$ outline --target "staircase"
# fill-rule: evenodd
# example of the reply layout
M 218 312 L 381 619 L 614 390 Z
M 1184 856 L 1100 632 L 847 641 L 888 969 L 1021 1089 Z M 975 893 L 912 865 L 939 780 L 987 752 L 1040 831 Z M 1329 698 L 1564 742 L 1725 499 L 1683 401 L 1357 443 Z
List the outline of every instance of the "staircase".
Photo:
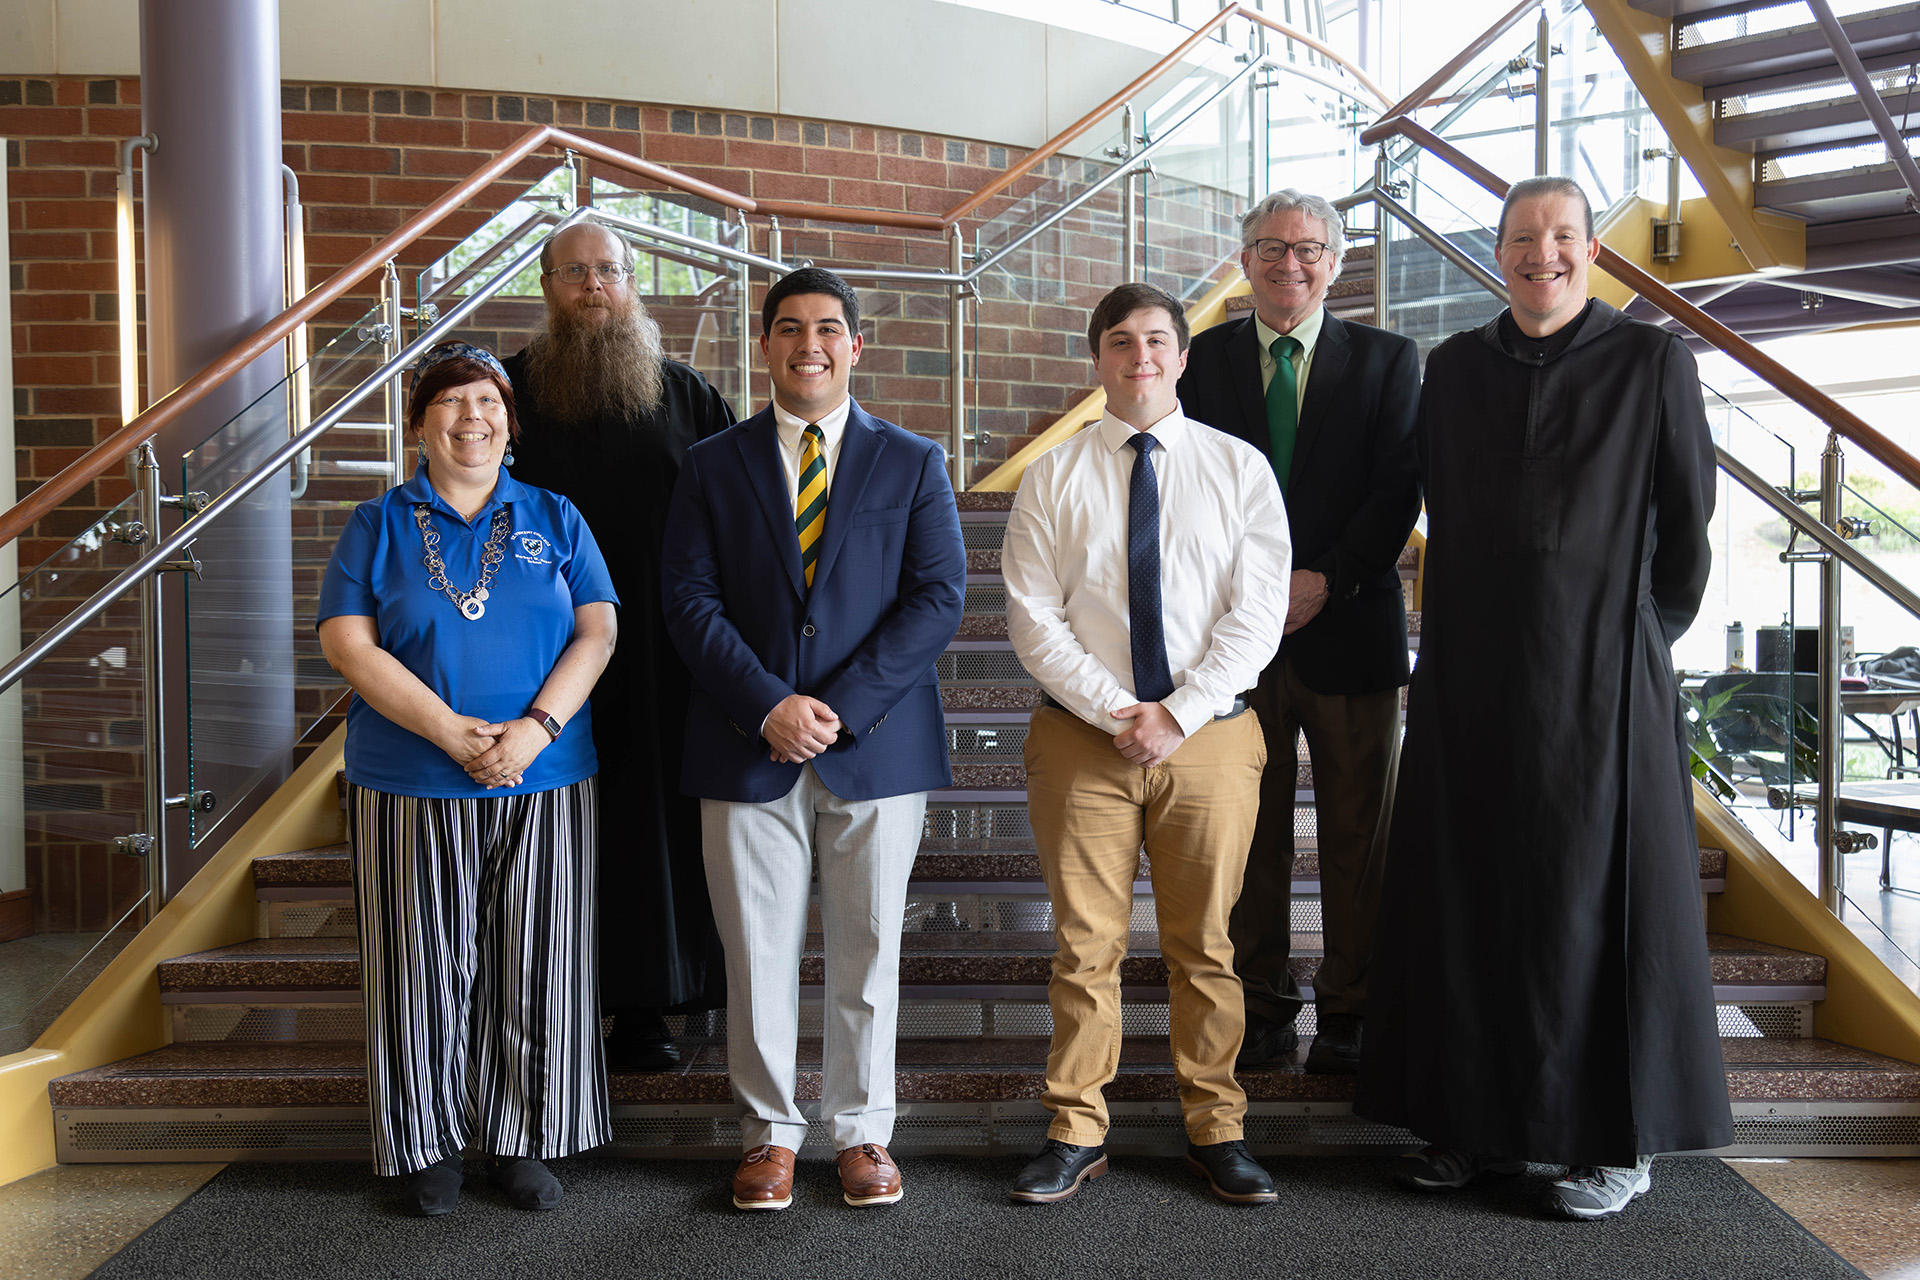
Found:
M 1803 3 L 1752 4 L 1749 0 L 1626 0 L 1632 8 L 1672 21 L 1670 76 L 1699 89 L 1705 99 L 1710 140 L 1719 148 L 1753 156 L 1753 208 L 1805 222 L 1806 271 L 1725 289 L 1724 284 L 1690 296 L 1718 319 L 1751 337 L 1920 318 L 1920 217 L 1909 211 L 1910 193 L 1818 24 Z M 1835 3 L 1840 23 L 1910 150 L 1920 131 L 1920 2 L 1872 7 Z
M 933 795 L 910 889 L 901 973 L 896 1151 L 996 1154 L 1037 1148 L 1048 1119 L 1039 1102 L 1050 1026 L 1046 996 L 1053 923 L 1025 813 L 1021 745 L 1040 692 L 1019 666 L 1007 638 L 999 551 L 1012 494 L 966 493 L 957 498 L 968 552 L 967 617 L 941 665 L 955 785 Z M 342 844 L 255 859 L 258 939 L 162 962 L 156 975 L 173 1042 L 160 1050 L 54 1080 L 50 1091 L 61 1162 L 364 1158 L 367 1152 L 367 1106 L 350 856 Z M 1732 937 L 1710 936 L 1712 972 L 1741 1155 L 1920 1153 L 1920 1067 L 1811 1037 L 1814 1006 L 1825 996 L 1825 958 Z M 686 1061 L 673 1073 L 612 1075 L 616 1151 L 635 1156 L 735 1158 L 740 1141 L 726 1074 L 724 1012 L 677 1019 Z M 1121 967 L 1126 1037 L 1119 1076 L 1108 1090 L 1118 1150 L 1173 1153 L 1185 1142 L 1168 1048 L 1165 979 L 1144 863 L 1136 887 L 1131 954 Z M 1249 1141 L 1257 1151 L 1307 1153 L 1405 1146 L 1411 1136 L 1352 1116 L 1350 1077 L 1308 1075 L 1297 1065 L 1246 1073 Z M 1319 908 L 1310 762 L 1298 759 L 1293 971 L 1309 991 L 1318 962 Z M 802 1098 L 818 1098 L 820 954 L 811 947 L 802 963 Z M 1726 854 L 1700 850 L 1702 893 L 1722 890 Z M 1410 588 L 1418 554 L 1410 548 L 1401 564 Z M 810 1153 L 826 1151 L 824 1126 L 810 1135 Z M 1311 1004 L 1301 1017 L 1303 1039 L 1313 1032 Z

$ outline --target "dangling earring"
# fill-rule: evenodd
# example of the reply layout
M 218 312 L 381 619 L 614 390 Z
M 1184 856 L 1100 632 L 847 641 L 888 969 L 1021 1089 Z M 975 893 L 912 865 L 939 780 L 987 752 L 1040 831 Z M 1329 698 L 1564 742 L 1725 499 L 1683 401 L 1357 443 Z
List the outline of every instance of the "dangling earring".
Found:
M 428 463 L 428 454 L 422 441 L 417 448 L 417 463 L 423 466 Z
M 514 464 L 515 458 L 510 445 L 504 455 L 502 461 L 503 466 L 510 467 Z

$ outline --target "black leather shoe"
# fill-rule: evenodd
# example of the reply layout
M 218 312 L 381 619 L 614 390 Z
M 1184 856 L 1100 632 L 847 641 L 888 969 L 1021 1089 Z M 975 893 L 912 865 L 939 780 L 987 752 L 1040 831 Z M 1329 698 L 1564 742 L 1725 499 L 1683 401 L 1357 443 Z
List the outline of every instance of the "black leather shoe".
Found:
M 401 1205 L 406 1211 L 419 1216 L 440 1216 L 452 1211 L 456 1206 L 463 1183 L 463 1162 L 461 1154 L 457 1152 L 409 1175 L 401 1196 Z
M 1252 1069 L 1270 1065 L 1279 1066 L 1288 1064 L 1276 1061 L 1292 1054 L 1298 1047 L 1299 1039 L 1294 1023 L 1275 1024 L 1266 1020 L 1248 1017 L 1242 1046 L 1234 1062 L 1235 1070 Z
M 1214 1195 L 1222 1201 L 1237 1204 L 1263 1204 L 1277 1202 L 1277 1195 L 1268 1172 L 1250 1156 L 1242 1140 L 1203 1145 L 1189 1144 L 1186 1159 L 1187 1166 L 1197 1175 L 1207 1180 Z
M 653 1009 L 627 1009 L 614 1013 L 612 1029 L 604 1044 L 608 1069 L 655 1072 L 672 1070 L 680 1065 L 681 1057 L 663 1016 Z
M 1018 1174 L 1008 1196 L 1015 1202 L 1050 1203 L 1064 1200 L 1073 1196 L 1084 1181 L 1105 1175 L 1109 1168 L 1104 1146 L 1079 1146 L 1047 1138 L 1041 1153 Z
M 1318 1028 L 1307 1055 L 1305 1068 L 1309 1073 L 1332 1074 L 1358 1074 L 1362 1037 L 1362 1018 L 1355 1014 L 1325 1014 L 1320 1017 Z

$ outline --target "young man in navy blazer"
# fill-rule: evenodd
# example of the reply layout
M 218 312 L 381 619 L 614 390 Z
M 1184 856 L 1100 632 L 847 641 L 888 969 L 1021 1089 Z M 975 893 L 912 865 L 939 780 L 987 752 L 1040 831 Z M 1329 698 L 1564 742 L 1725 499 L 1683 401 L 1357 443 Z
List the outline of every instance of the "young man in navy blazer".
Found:
M 943 450 L 929 441 L 867 414 L 849 397 L 849 378 L 862 350 L 856 293 L 832 272 L 808 267 L 776 281 L 763 302 L 761 348 L 773 385 L 773 403 L 752 418 L 693 446 L 674 492 L 662 565 L 666 625 L 693 678 L 681 787 L 701 799 L 703 848 L 713 907 L 728 959 L 728 1063 L 746 1150 L 733 1178 L 733 1202 L 740 1209 L 782 1209 L 791 1203 L 794 1160 L 808 1129 L 795 1096 L 800 960 L 807 930 L 812 869 L 818 859 L 826 973 L 822 1115 L 829 1122 L 846 1203 L 855 1207 L 897 1202 L 903 1193 L 899 1171 L 885 1149 L 892 1132 L 899 957 L 906 886 L 923 828 L 927 791 L 951 783 L 935 660 L 956 633 L 964 604 L 965 556 Z

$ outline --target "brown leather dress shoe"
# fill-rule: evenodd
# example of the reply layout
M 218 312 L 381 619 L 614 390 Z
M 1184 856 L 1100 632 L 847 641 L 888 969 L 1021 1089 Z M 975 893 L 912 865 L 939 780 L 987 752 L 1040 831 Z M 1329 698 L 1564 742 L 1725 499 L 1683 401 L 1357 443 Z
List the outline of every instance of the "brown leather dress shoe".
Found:
M 791 1205 L 796 1152 L 771 1144 L 764 1144 L 746 1152 L 737 1166 L 732 1179 L 732 1196 L 734 1208 L 745 1210 L 781 1210 Z
M 883 1145 L 868 1143 L 842 1150 L 835 1158 L 843 1189 L 843 1198 L 848 1206 L 861 1207 L 891 1204 L 902 1199 L 904 1192 L 900 1171 Z

